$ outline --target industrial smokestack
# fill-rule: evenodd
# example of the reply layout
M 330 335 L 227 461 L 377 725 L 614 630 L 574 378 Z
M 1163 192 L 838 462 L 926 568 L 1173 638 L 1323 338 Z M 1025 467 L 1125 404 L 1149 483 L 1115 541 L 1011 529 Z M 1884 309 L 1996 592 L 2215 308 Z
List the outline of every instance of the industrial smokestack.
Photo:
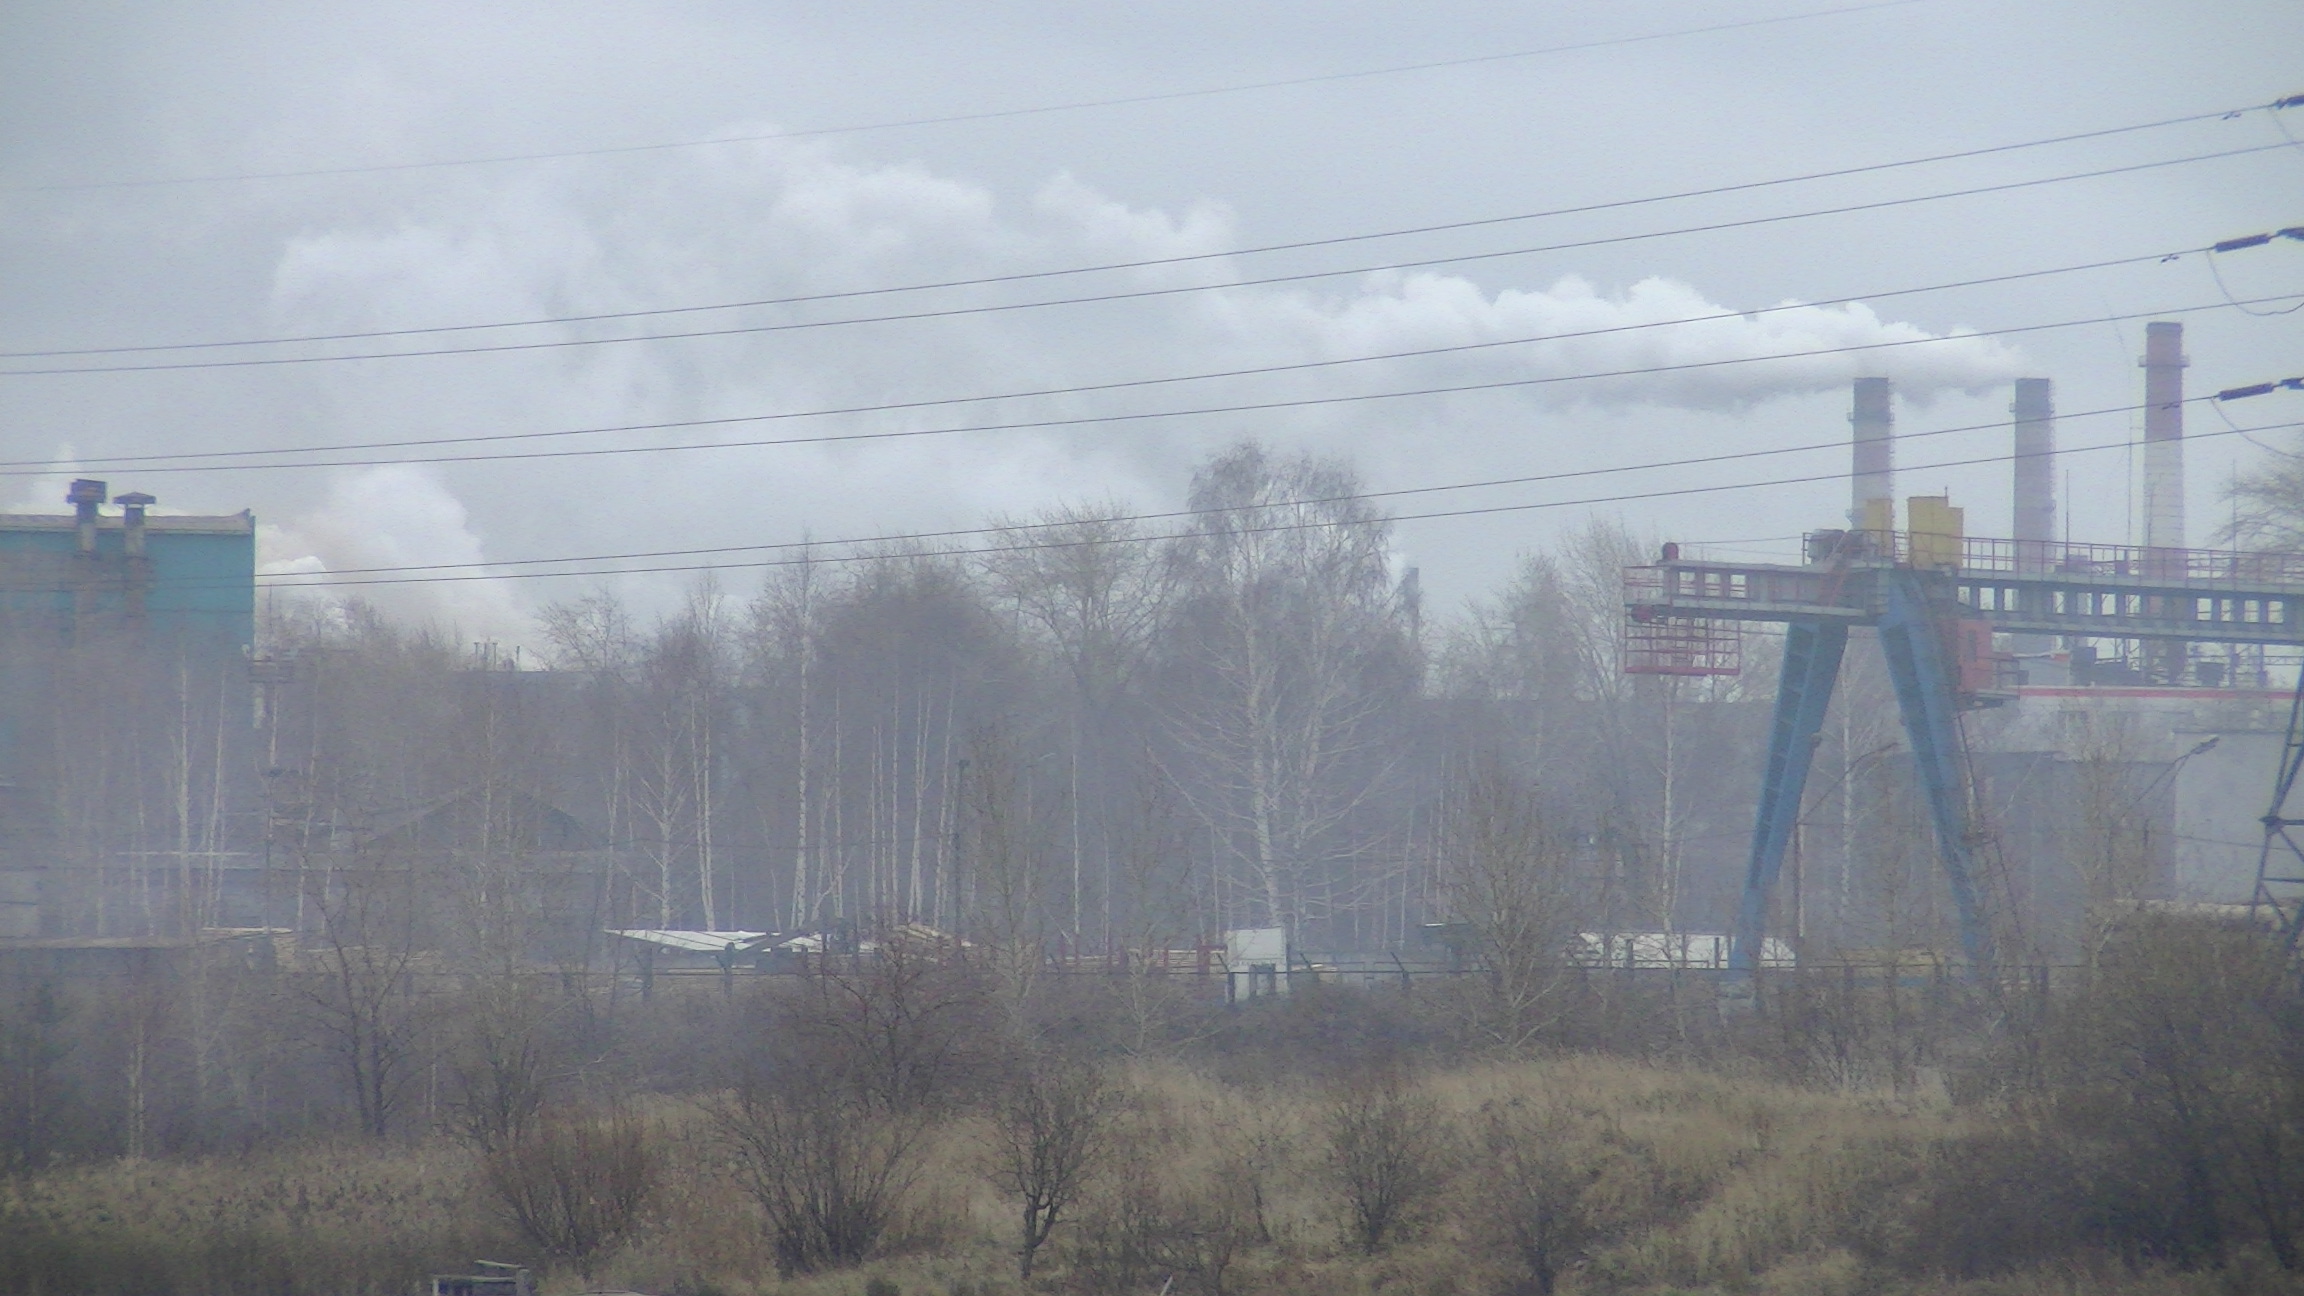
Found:
M 2143 545 L 2150 550 L 2180 550 L 2186 546 L 2185 496 L 2182 446 L 2183 428 L 2183 370 L 2189 363 L 2183 352 L 2183 325 L 2178 322 L 2161 321 L 2147 324 L 2145 354 L 2140 362 L 2145 371 L 2145 449 L 2143 505 Z
M 1852 398 L 1853 456 L 1851 526 L 1863 530 L 1894 530 L 1892 381 L 1884 377 L 1859 377 L 1854 380 Z
M 2055 448 L 2052 382 L 2044 378 L 2020 378 L 2016 380 L 2011 412 L 2013 417 L 2013 530 L 2019 571 L 2038 571 L 2046 569 L 2049 547 L 2056 537 L 2056 503 L 2054 491 L 2054 460 Z
M 2142 503 L 2146 576 L 2159 579 L 2175 579 L 2184 575 L 2186 534 L 2183 446 L 2183 370 L 2189 363 L 2183 352 L 2183 330 L 2180 322 L 2158 321 L 2147 324 L 2145 354 L 2140 362 L 2145 372 L 2144 486 Z M 2151 642 L 2142 647 L 2146 678 L 2153 683 L 2176 684 L 2184 683 L 2189 657 L 2187 646 L 2178 642 Z M 2158 609 L 2174 616 L 2177 606 Z

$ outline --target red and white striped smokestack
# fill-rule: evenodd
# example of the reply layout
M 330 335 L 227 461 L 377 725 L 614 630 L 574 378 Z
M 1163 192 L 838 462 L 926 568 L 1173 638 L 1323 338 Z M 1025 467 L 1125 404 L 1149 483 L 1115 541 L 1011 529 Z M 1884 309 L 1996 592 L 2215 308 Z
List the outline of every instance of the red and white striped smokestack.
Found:
M 2189 363 L 2183 352 L 2183 325 L 2178 322 L 2160 321 L 2147 324 L 2145 356 L 2139 361 L 2145 372 L 2144 479 L 2142 507 L 2145 548 L 2179 550 L 2186 544 L 2183 438 L 2183 370 Z
M 1851 525 L 1857 528 L 1893 529 L 1894 468 L 1892 396 L 1891 380 L 1884 377 L 1861 377 L 1854 379 L 1852 397 L 1853 455 Z M 1877 512 L 1886 501 L 1886 515 L 1868 520 L 1868 509 Z
M 2056 537 L 2056 502 L 2054 490 L 2054 417 L 2051 379 L 2039 378 L 2016 379 L 2013 406 L 2013 529 L 2019 570 L 2036 571 L 2045 569 L 2048 546 Z

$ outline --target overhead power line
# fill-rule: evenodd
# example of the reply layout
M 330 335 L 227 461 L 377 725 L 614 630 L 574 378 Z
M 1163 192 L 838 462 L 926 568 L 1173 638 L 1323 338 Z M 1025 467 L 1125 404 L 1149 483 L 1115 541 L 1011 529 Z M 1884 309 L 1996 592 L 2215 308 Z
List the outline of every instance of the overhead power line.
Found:
M 499 573 L 472 570 L 486 564 L 442 564 L 401 569 L 439 574 L 336 580 L 324 575 L 285 574 L 258 578 L 270 587 L 393 585 L 597 576 L 661 575 L 706 571 L 758 570 L 818 562 L 899 561 L 1075 547 L 1093 543 L 1159 543 L 1189 538 L 1195 533 L 1180 531 L 1088 541 L 1058 541 L 873 553 L 817 554 L 802 542 L 785 548 L 809 550 L 798 557 L 628 568 Z M 1448 509 L 1361 519 L 1304 519 L 1231 529 L 1228 534 L 1258 534 L 1354 525 L 1383 525 L 1622 503 L 1846 480 L 1846 469 L 1815 474 L 1568 499 Z M 2012 452 L 1898 467 L 1901 473 L 2005 463 L 2017 457 Z M 2302 421 L 2199 433 L 2192 440 L 2286 430 L 2304 426 Z M 2126 440 L 2059 450 L 2058 456 L 2133 450 Z M 1263 505 L 1245 511 L 1279 511 L 1301 505 Z M 851 543 L 901 544 L 900 539 Z
M 1841 438 L 1829 441 L 1545 473 L 1362 492 L 1218 509 L 1186 509 L 1112 517 L 1103 521 L 1134 523 L 1161 522 L 1225 512 L 1248 512 L 1536 484 L 1641 472 L 1699 467 L 1823 451 L 1846 451 L 1849 442 Z M 1001 524 L 879 537 L 768 543 L 490 561 L 491 569 L 555 564 L 617 562 L 802 548 L 836 549 L 866 544 L 910 543 L 985 535 L 1007 535 L 1061 530 L 1076 523 L 1062 520 L 1050 522 Z M 2004 420 L 1897 434 L 1899 444 L 1962 433 L 2003 429 L 2010 425 Z M 2141 403 L 2059 413 L 2061 423 L 2115 415 L 2131 415 L 2145 407 Z M 335 569 L 332 576 L 434 569 L 438 565 L 390 566 Z M 2186 398 L 2186 405 L 2234 398 L 2235 392 Z M 2256 388 L 2242 388 L 2237 395 L 2256 395 Z
M 878 296 L 1012 284 L 1102 273 L 1148 269 L 1474 229 L 1745 192 L 2110 137 L 2211 120 L 2231 120 L 2262 109 L 2245 107 L 1884 162 L 1543 210 L 1198 253 L 1005 274 L 716 303 L 453 324 L 251 338 L 0 352 L 0 359 L 11 360 L 235 348 L 348 341 L 625 320 L 849 300 Z M 1339 274 L 1366 273 L 1391 265 L 1333 272 Z M 1247 286 L 1258 281 L 1236 281 L 1224 286 Z
M 1191 533 L 1170 533 L 1076 541 L 1050 541 L 935 551 L 888 547 L 989 536 L 1011 538 L 1078 528 L 1083 522 L 1112 525 L 1170 521 L 1229 513 L 1265 513 L 1343 503 L 1561 481 L 1634 472 L 1701 466 L 1846 447 L 1844 439 L 1827 442 L 1541 474 L 1359 492 L 1247 505 L 983 526 L 870 537 L 503 560 L 486 563 L 411 564 L 345 569 L 328 573 L 277 573 L 258 578 L 274 584 L 357 583 L 342 578 L 359 575 L 433 572 L 460 573 L 459 579 L 538 579 L 554 577 L 622 575 L 783 565 L 804 561 L 873 561 L 1067 547 L 1076 544 L 1158 542 Z M 1808 483 L 1845 478 L 1845 470 L 1688 488 L 1642 491 L 1603 497 L 1371 517 L 1363 521 L 1374 524 L 1680 496 L 1688 494 Z M 804 558 L 766 562 L 515 572 L 496 569 L 794 550 L 804 551 Z M 2187 405 L 2208 404 L 2219 411 L 2222 402 L 2281 390 L 2304 391 L 2304 375 L 2185 399 Z M 2013 452 L 1904 467 L 1911 472 L 2013 461 L 2030 456 Z M 2007 428 L 2005 420 L 1898 434 L 1900 441 Z M 2062 422 L 2132 413 L 2142 405 L 2123 405 L 2059 414 Z M 2288 423 L 2197 434 L 2203 438 L 2287 429 L 2304 425 Z M 2050 455 L 2100 452 L 2134 447 L 2126 441 L 2045 452 Z M 207 577 L 162 580 L 174 588 L 218 585 Z M 822 551 L 877 546 L 876 552 L 839 554 Z M 1359 524 L 1332 520 L 1305 525 Z
M 1520 60 L 1853 15 L 1932 2 L 1928 0 L 1878 0 L 1872 3 L 1479 55 L 1209 87 L 865 123 L 688 140 L 564 150 L 289 170 L 61 183 L 0 188 L 5 193 L 76 192 L 408 172 L 528 162 L 616 156 L 947 125 L 966 124 L 1265 91 Z
M 251 457 L 328 451 L 243 450 L 113 457 L 75 462 L 23 461 L 0 468 L 0 478 L 44 475 L 61 467 L 76 471 L 133 471 L 148 474 L 376 466 L 401 463 L 461 463 L 570 458 L 900 439 L 994 431 L 1037 430 L 1268 411 L 1544 386 L 1872 352 L 2228 308 L 2270 298 L 2235 303 L 2211 302 L 1980 331 L 1753 356 L 1395 390 L 1097 415 L 874 432 L 839 433 L 726 442 L 494 452 L 483 454 L 244 462 Z M 995 400 L 1101 392 L 1314 367 L 1325 362 L 1214 374 L 1134 380 L 1014 393 L 642 425 L 583 431 L 646 430 L 905 411 Z M 455 443 L 577 434 L 559 431 L 470 438 Z M 1574 335 L 1554 335 L 1525 341 L 1560 340 Z
M 695 339 L 863 324 L 987 314 L 1087 303 L 1150 299 L 1236 288 L 1294 282 L 1622 244 L 1658 238 L 1750 228 L 1833 215 L 1845 215 L 2251 155 L 2286 148 L 2282 143 L 2256 146 L 1937 193 L 1630 234 L 1343 269 L 1311 271 L 1215 284 L 1178 285 L 1052 300 L 949 308 L 940 310 L 837 320 L 736 326 L 679 332 L 309 356 L 249 357 L 208 360 L 0 369 L 0 377 L 90 375 L 164 371 L 242 368 L 533 351 L 637 342 Z

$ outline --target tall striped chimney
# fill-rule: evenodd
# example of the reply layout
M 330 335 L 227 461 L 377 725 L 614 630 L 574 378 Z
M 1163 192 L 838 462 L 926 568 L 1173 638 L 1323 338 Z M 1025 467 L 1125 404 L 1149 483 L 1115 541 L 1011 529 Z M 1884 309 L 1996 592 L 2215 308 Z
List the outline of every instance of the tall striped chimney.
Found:
M 2013 534 L 2019 571 L 2045 570 L 2049 546 L 2056 538 L 2057 508 L 2054 487 L 2055 440 L 2052 381 L 2044 378 L 2015 379 L 2013 414 Z
M 1892 381 L 1884 377 L 1859 377 L 1854 380 L 1852 394 L 1853 457 L 1851 527 L 1868 530 L 1894 530 Z
M 2140 362 L 2145 372 L 2143 523 L 2143 545 L 2152 550 L 2182 550 L 2186 544 L 2184 469 L 2182 448 L 2183 428 L 2183 370 L 2189 363 L 2183 352 L 2183 327 L 2180 322 L 2158 321 L 2147 324 L 2145 353 Z

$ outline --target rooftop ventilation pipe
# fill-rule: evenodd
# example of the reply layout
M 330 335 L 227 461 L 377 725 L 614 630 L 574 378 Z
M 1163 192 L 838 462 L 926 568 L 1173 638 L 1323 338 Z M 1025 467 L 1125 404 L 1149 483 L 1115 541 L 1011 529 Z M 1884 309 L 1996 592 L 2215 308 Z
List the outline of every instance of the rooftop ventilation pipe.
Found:
M 93 555 L 96 547 L 96 530 L 100 507 L 107 499 L 107 484 L 102 480 L 76 479 L 69 486 L 65 501 L 74 507 L 76 515 L 76 549 L 82 555 Z
M 132 492 L 119 497 L 117 501 L 124 509 L 123 546 L 127 568 L 127 602 L 131 618 L 141 618 L 145 612 L 150 579 L 150 563 L 147 555 L 146 510 L 157 501 L 154 496 L 142 492 Z

